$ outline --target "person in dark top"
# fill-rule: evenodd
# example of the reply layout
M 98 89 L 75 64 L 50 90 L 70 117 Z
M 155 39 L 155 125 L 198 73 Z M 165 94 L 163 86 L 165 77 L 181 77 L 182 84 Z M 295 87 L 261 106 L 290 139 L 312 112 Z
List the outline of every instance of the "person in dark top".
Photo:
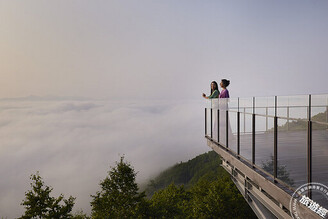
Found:
M 211 92 L 210 96 L 205 96 L 207 95 L 203 93 L 203 97 L 206 99 L 210 99 L 217 98 L 219 97 L 220 93 L 218 89 L 218 85 L 216 81 L 212 81 L 211 84 Z
M 219 95 L 219 98 L 230 98 L 229 93 L 229 92 L 226 88 L 229 86 L 230 82 L 230 81 L 226 79 L 222 79 L 220 85 L 222 89 L 223 89 Z

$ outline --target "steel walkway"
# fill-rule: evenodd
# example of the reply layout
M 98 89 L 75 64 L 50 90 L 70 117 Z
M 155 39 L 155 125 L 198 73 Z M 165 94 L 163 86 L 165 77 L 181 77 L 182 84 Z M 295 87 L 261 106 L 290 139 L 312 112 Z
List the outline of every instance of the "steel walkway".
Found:
M 205 109 L 205 137 L 209 146 L 221 156 L 222 166 L 231 176 L 238 189 L 259 218 L 297 218 L 290 206 L 291 196 L 298 187 L 307 183 L 316 182 L 328 185 L 328 95 L 299 95 L 301 96 L 263 97 L 219 99 L 211 99 Z M 311 209 L 301 203 L 297 203 L 299 218 L 324 218 L 315 209 Z M 304 194 L 324 209 L 328 209 L 328 198 L 323 195 L 310 191 Z

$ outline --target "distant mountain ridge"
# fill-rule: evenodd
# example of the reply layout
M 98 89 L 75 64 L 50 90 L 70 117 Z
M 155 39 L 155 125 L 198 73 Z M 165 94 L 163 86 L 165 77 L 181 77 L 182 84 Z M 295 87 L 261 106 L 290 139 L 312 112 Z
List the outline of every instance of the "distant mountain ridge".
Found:
M 70 100 L 85 101 L 89 100 L 93 100 L 93 98 L 82 97 L 78 96 L 58 96 L 52 95 L 40 96 L 34 95 L 29 95 L 29 96 L 10 98 L 0 98 L 0 101 L 55 101 Z

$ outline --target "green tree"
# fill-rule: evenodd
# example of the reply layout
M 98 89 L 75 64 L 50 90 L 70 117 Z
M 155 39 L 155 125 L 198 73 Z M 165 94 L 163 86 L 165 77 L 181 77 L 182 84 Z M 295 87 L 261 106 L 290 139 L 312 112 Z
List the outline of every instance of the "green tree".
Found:
M 84 213 L 82 209 L 81 209 L 77 211 L 76 211 L 73 216 L 72 219 L 90 219 L 90 217 L 86 214 Z
M 152 213 L 152 218 L 184 218 L 191 213 L 190 205 L 190 201 L 192 197 L 191 193 L 185 190 L 183 185 L 177 187 L 173 183 L 166 188 L 161 190 L 160 190 L 153 195 L 150 201 L 151 205 Z
M 193 211 L 190 217 L 193 218 L 220 218 L 224 219 L 229 218 L 253 218 L 257 218 L 250 207 L 248 205 L 245 200 L 229 177 L 223 177 L 211 182 L 207 180 L 200 179 L 198 183 L 193 187 L 191 191 L 193 195 L 193 198 L 191 202 L 191 207 Z
M 139 193 L 138 190 L 138 186 L 136 182 L 135 183 L 136 174 L 132 166 L 124 161 L 124 157 L 121 157 L 120 162 L 116 162 L 116 166 L 111 168 L 111 169 L 108 173 L 108 175 L 104 180 L 100 182 L 101 190 L 96 193 L 96 195 L 90 195 L 93 199 L 91 203 L 92 209 L 92 217 L 104 219 L 105 218 L 145 218 L 148 211 L 148 205 L 145 199 L 145 192 Z
M 23 216 L 19 217 L 23 219 L 34 218 L 54 219 L 52 218 L 72 218 L 71 212 L 74 205 L 75 197 L 74 199 L 71 195 L 68 199 L 64 199 L 64 197 L 62 194 L 57 198 L 51 197 L 50 194 L 52 191 L 54 189 L 44 184 L 44 182 L 38 172 L 36 174 L 32 174 L 30 178 L 32 180 L 31 187 L 32 189 L 25 193 L 25 198 L 21 204 L 24 205 L 26 210 Z

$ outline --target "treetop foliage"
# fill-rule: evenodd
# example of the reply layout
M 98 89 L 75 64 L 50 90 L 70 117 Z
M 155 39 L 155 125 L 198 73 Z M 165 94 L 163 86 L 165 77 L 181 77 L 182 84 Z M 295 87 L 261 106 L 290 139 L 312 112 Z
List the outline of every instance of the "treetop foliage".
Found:
M 25 206 L 26 211 L 25 211 L 24 215 L 20 217 L 21 219 L 38 218 L 43 218 L 48 219 L 59 218 L 57 219 L 64 218 L 72 218 L 71 212 L 74 205 L 75 198 L 71 196 L 67 199 L 64 199 L 64 196 L 62 194 L 57 198 L 50 196 L 51 191 L 54 189 L 44 184 L 44 182 L 38 172 L 36 174 L 32 174 L 30 178 L 33 181 L 29 184 L 31 185 L 31 189 L 25 193 L 25 198 L 21 204 L 21 205 Z
M 121 157 L 118 163 L 108 171 L 108 175 L 99 184 L 100 188 L 95 195 L 91 195 L 92 200 L 91 205 L 92 209 L 91 218 L 95 219 L 126 218 L 222 218 L 257 218 L 226 172 L 219 165 L 219 157 L 213 152 L 209 152 L 185 163 L 178 164 L 163 173 L 156 180 L 164 183 L 164 187 L 153 191 L 153 195 L 147 198 L 144 192 L 140 192 L 136 181 L 136 173 L 133 167 Z M 20 218 L 61 218 L 88 219 L 89 217 L 81 211 L 71 214 L 75 199 L 72 197 L 66 200 L 62 194 L 57 198 L 49 196 L 53 188 L 45 185 L 38 173 L 31 176 L 32 183 L 31 184 L 32 189 L 26 193 L 26 197 L 22 204 L 26 209 L 26 213 Z M 182 179 L 188 186 L 182 184 L 176 185 L 173 181 L 177 179 Z M 165 177 L 165 174 L 170 174 L 170 180 L 162 181 Z M 181 174 L 186 174 L 187 176 L 181 178 Z M 168 181 L 171 184 L 165 185 Z

